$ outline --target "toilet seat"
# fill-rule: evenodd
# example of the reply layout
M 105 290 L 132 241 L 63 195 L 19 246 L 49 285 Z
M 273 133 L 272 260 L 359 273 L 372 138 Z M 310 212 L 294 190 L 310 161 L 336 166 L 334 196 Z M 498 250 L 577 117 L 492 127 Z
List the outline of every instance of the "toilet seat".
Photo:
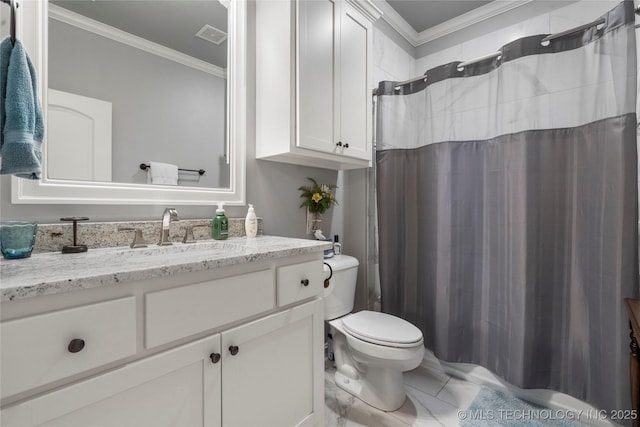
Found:
M 364 310 L 347 316 L 342 319 L 342 324 L 345 331 L 352 336 L 359 339 L 371 343 L 391 347 L 396 347 L 400 348 L 413 347 L 417 345 L 422 345 L 423 339 L 422 332 L 412 324 L 398 317 L 383 313 Z

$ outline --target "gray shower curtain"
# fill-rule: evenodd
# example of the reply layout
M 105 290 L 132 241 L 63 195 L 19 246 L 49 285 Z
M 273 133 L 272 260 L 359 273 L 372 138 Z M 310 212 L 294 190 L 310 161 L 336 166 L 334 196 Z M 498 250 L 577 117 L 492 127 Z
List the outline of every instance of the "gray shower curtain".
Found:
M 622 298 L 638 296 L 638 192 L 636 137 L 636 58 L 633 1 L 625 1 L 605 15 L 604 28 L 593 27 L 544 43 L 544 35 L 522 38 L 502 47 L 502 57 L 461 68 L 457 62 L 428 70 L 426 80 L 397 88 L 393 82 L 380 82 L 377 103 L 377 181 L 380 275 L 383 310 L 411 321 L 424 331 L 425 343 L 443 361 L 480 364 L 520 388 L 547 388 L 567 393 L 603 409 L 630 408 L 628 378 L 628 326 Z

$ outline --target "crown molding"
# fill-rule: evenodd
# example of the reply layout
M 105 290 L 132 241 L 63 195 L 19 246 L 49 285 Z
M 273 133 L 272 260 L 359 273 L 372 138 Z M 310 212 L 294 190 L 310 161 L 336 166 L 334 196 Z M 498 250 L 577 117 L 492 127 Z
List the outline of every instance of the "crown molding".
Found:
M 383 14 L 381 10 L 370 0 L 345 0 L 350 4 L 359 11 L 365 16 L 372 22 L 374 22 L 380 18 Z
M 201 60 L 191 56 L 126 32 L 79 14 L 68 10 L 53 4 L 49 3 L 48 9 L 50 18 L 115 41 L 141 50 L 146 52 L 181 64 L 226 80 L 226 69 Z
M 418 34 L 396 10 L 388 4 L 386 0 L 381 0 L 376 3 L 378 7 L 382 12 L 382 17 L 385 21 L 414 47 L 417 47 Z
M 384 0 L 376 3 L 383 14 L 383 19 L 390 25 L 414 47 L 417 47 L 423 44 L 437 39 L 453 33 L 475 24 L 497 16 L 509 11 L 523 6 L 535 0 L 496 0 L 492 2 L 418 33 Z

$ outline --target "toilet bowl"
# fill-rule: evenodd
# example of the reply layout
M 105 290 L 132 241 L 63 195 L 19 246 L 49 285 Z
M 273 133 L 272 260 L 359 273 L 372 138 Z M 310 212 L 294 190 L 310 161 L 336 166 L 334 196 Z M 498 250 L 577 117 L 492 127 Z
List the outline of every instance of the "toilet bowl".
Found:
M 341 255 L 325 261 L 325 272 L 330 284 L 324 292 L 325 306 L 325 319 L 329 321 L 336 367 L 335 381 L 338 386 L 372 406 L 385 411 L 395 411 L 403 405 L 406 399 L 402 378 L 403 372 L 416 368 L 423 359 L 424 352 L 423 337 L 421 331 L 409 322 L 388 314 L 370 311 L 363 311 L 352 313 L 358 265 L 357 258 Z

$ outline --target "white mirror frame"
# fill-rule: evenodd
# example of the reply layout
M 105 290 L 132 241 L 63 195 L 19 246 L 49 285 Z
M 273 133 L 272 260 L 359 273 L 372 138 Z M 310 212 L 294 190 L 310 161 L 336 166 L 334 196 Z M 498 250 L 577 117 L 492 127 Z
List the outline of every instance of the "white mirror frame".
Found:
M 43 165 L 43 178 L 39 180 L 30 180 L 12 177 L 12 203 L 21 204 L 162 205 L 213 205 L 223 201 L 227 205 L 245 205 L 246 182 L 246 31 L 247 13 L 246 0 L 230 0 L 228 5 L 229 15 L 228 63 L 232 72 L 227 74 L 228 82 L 227 98 L 228 112 L 227 122 L 230 163 L 230 188 L 224 189 L 148 185 L 47 179 L 46 160 Z M 20 2 L 20 12 L 17 17 L 18 36 L 28 52 L 39 77 L 38 89 L 43 107 L 47 106 L 48 16 L 48 2 L 44 0 Z M 44 121 L 46 130 L 47 110 L 43 108 Z M 46 153 L 46 131 L 42 154 Z

